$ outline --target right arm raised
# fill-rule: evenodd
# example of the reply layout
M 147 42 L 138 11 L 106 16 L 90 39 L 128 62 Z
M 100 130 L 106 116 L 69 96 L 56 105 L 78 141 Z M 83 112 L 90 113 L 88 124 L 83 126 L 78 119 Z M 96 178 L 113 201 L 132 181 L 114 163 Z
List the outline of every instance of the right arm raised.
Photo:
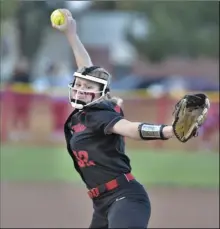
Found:
M 58 9 L 64 14 L 65 18 L 65 24 L 57 26 L 57 25 L 52 24 L 52 27 L 62 32 L 66 35 L 68 41 L 73 51 L 73 53 L 75 57 L 76 63 L 78 68 L 87 67 L 89 67 L 93 65 L 93 64 L 89 55 L 87 51 L 82 43 L 79 38 L 76 31 L 76 22 L 73 18 L 72 15 L 69 10 L 65 9 Z
M 93 64 L 89 55 L 84 46 L 81 42 L 77 34 L 68 34 L 66 35 L 70 45 L 73 51 L 77 65 L 78 68 L 87 67 L 91 67 Z

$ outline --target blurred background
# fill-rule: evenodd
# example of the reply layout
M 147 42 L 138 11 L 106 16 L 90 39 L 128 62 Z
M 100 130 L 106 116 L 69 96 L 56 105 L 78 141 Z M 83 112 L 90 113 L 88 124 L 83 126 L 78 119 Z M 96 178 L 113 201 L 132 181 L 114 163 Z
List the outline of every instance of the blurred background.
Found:
M 0 108 L 1 122 L 0 135 L 1 149 L 1 227 L 88 227 L 92 210 L 91 203 L 86 198 L 86 191 L 73 167 L 72 162 L 65 148 L 63 125 L 72 108 L 68 101 L 68 83 L 73 81 L 73 74 L 77 69 L 72 51 L 63 34 L 53 29 L 50 24 L 50 15 L 56 8 L 68 8 L 76 19 L 78 34 L 89 53 L 94 64 L 106 68 L 113 76 L 111 88 L 112 93 L 124 99 L 124 109 L 126 118 L 135 121 L 170 124 L 175 103 L 186 93 L 202 92 L 207 94 L 211 101 L 211 107 L 208 117 L 197 138 L 183 144 L 174 139 L 167 141 L 140 142 L 126 139 L 127 149 L 136 177 L 145 184 L 149 191 L 153 207 L 150 227 L 219 227 L 219 221 L 219 106 L 219 3 L 210 1 L 180 2 L 150 1 L 10 1 L 2 0 L 0 4 L 1 35 L 1 55 Z

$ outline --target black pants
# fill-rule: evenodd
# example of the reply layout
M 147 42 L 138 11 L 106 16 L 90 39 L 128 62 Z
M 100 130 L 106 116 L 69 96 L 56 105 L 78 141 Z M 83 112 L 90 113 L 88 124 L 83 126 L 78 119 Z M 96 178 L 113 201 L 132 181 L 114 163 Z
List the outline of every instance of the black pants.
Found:
M 92 221 L 89 228 L 147 228 L 147 227 L 151 212 L 151 208 L 149 199 L 147 193 L 144 188 L 141 184 L 134 180 L 112 191 L 107 193 L 93 201 L 94 211 Z

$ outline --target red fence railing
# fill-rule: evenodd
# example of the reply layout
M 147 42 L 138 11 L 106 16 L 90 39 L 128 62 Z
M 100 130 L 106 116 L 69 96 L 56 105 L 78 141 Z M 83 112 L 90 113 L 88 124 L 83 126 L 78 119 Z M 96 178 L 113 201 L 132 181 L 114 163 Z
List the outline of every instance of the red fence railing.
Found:
M 67 96 L 67 90 L 61 93 L 60 92 L 56 94 L 56 90 L 53 90 L 53 96 L 50 91 L 42 93 L 35 93 L 32 88 L 26 86 L 24 91 L 24 86 L 18 85 L 16 88 L 16 86 L 5 88 L 0 91 L 1 121 L 0 137 L 2 142 L 9 142 L 13 141 L 26 142 L 36 144 L 39 142 L 43 142 L 49 144 L 62 142 L 64 141 L 63 130 L 63 125 L 67 116 L 71 110 Z M 168 94 L 158 98 L 152 98 L 150 95 L 143 91 L 135 91 L 133 92 L 115 93 L 124 99 L 124 105 L 123 105 L 126 118 L 135 121 L 142 121 L 154 123 L 163 123 L 168 124 L 172 123 L 172 113 L 175 104 L 181 96 L 176 94 L 176 97 Z M 202 136 L 199 138 L 186 144 L 179 144 L 179 142 L 172 140 L 167 143 L 160 141 L 149 142 L 147 147 L 158 147 L 173 148 L 177 149 L 182 148 L 190 148 L 196 150 L 198 150 L 197 146 L 208 140 L 214 151 L 218 150 L 219 146 L 219 109 L 218 92 L 216 93 L 207 93 L 211 101 L 210 115 L 208 117 L 207 123 L 202 132 Z M 126 139 L 128 147 L 146 147 L 146 143 Z

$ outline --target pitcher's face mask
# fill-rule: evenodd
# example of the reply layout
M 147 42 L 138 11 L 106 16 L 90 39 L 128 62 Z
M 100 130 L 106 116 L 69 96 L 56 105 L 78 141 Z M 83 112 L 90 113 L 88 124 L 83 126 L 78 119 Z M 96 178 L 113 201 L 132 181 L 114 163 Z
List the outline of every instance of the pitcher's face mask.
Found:
M 68 86 L 69 88 L 69 100 L 72 106 L 73 107 L 77 109 L 83 109 L 83 107 L 88 106 L 97 102 L 102 99 L 105 95 L 107 91 L 107 87 L 108 81 L 93 76 L 87 75 L 82 75 L 81 73 L 75 72 L 74 75 L 75 79 L 72 84 L 71 82 Z

